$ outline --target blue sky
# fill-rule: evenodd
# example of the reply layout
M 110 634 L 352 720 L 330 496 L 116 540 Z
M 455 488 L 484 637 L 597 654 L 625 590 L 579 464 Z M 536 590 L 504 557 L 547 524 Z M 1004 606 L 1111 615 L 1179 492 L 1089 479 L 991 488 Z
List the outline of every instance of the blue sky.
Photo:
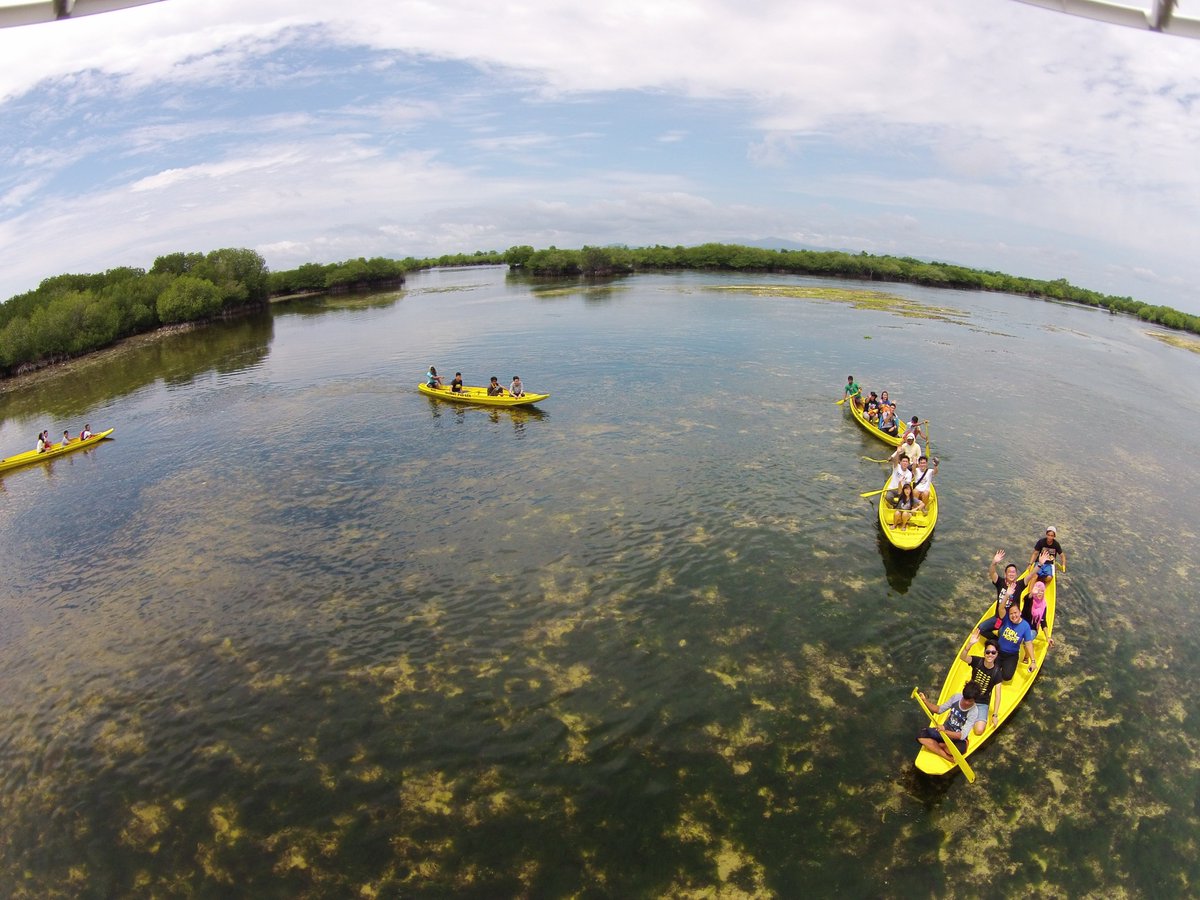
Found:
M 599 5 L 547 0 L 502 6 L 470 0 L 380 3 L 375 0 L 166 0 L 145 7 L 0 32 L 0 299 L 34 287 L 44 276 L 124 265 L 148 266 L 163 252 L 255 247 L 274 269 L 363 255 L 402 257 L 531 245 L 676 244 L 777 238 L 808 246 L 926 257 L 1039 278 L 1063 277 L 1086 287 L 1200 313 L 1190 262 L 1200 227 L 1200 42 L 1094 23 L 1006 0 L 731 2 L 724 0 L 607 0 Z

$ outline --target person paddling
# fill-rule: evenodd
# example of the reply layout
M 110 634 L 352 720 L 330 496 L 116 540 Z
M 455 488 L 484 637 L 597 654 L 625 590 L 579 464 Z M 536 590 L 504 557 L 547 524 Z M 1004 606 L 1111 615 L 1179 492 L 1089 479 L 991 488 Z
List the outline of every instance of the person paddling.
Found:
M 982 734 L 986 727 L 985 709 L 976 703 L 980 693 L 979 685 L 968 681 L 960 693 L 954 695 L 945 703 L 935 706 L 929 702 L 924 693 L 918 693 L 919 700 L 932 714 L 951 710 L 944 723 L 935 726 L 927 726 L 918 733 L 917 740 L 923 747 L 952 763 L 957 762 L 940 740 L 943 734 L 953 743 L 960 753 L 966 753 L 969 733 Z

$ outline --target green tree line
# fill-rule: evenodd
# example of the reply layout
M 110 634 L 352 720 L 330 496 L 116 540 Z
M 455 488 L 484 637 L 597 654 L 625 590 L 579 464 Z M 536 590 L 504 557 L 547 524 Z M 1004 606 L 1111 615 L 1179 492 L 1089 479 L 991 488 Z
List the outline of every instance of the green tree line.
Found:
M 308 263 L 291 270 L 272 271 L 269 277 L 270 293 L 273 297 L 301 293 L 337 292 L 367 289 L 403 283 L 405 273 L 429 268 L 506 263 L 503 253 L 488 251 L 477 251 L 472 254 L 451 254 L 420 259 L 409 257 L 399 260 L 381 257 L 353 259 L 330 264 Z
M 764 249 L 730 244 L 709 243 L 691 247 L 584 247 L 578 250 L 514 245 L 504 252 L 480 251 L 423 258 L 358 258 L 330 264 L 309 263 L 292 270 L 269 272 L 261 255 L 251 250 L 230 248 L 204 253 L 175 253 L 157 258 L 150 270 L 123 267 L 96 274 L 66 274 L 47 278 L 36 288 L 0 304 L 0 376 L 9 376 L 30 367 L 73 357 L 107 346 L 124 337 L 172 324 L 205 320 L 266 303 L 270 296 L 364 289 L 403 283 L 405 273 L 429 268 L 505 263 L 514 271 L 537 276 L 614 276 L 642 271 L 709 270 L 777 273 L 921 284 L 936 287 L 996 291 L 1078 303 L 1133 315 L 1148 323 L 1200 334 L 1200 317 L 1164 306 L 1147 304 L 1127 296 L 1106 295 L 1070 284 L 1066 279 L 1042 280 L 910 258 L 830 251 Z
M 1106 295 L 1070 284 L 1066 279 L 1042 280 L 905 257 L 879 256 L 838 251 L 776 250 L 726 244 L 711 243 L 690 247 L 584 247 L 578 250 L 549 249 L 537 250 L 530 246 L 513 246 L 503 256 L 511 269 L 539 276 L 609 276 L 644 271 L 679 270 L 709 270 L 777 273 L 920 284 L 935 287 L 995 291 L 1073 302 L 1138 316 L 1141 320 L 1170 328 L 1200 334 L 1200 317 L 1167 307 L 1147 304 L 1125 296 Z
M 124 266 L 96 274 L 60 275 L 46 278 L 36 289 L 13 297 L 0 306 L 0 375 L 13 375 L 24 368 L 74 357 L 106 346 L 122 338 L 170 324 L 210 319 L 239 309 L 264 305 L 268 296 L 268 270 L 262 257 L 252 250 L 231 248 L 202 253 L 175 253 L 157 258 L 149 271 Z

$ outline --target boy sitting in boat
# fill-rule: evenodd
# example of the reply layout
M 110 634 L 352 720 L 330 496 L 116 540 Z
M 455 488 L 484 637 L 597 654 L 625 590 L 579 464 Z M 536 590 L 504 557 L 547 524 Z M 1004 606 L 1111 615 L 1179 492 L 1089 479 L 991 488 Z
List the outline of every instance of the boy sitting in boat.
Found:
M 865 402 L 863 409 L 865 417 L 871 424 L 876 424 L 879 416 L 879 402 L 877 392 L 872 391 Z
M 855 381 L 852 374 L 847 377 L 847 383 L 844 390 L 845 399 L 849 399 L 854 407 L 861 408 L 862 400 L 862 394 L 860 386 Z
M 463 382 L 461 372 L 456 372 L 454 377 L 451 382 L 450 389 L 453 393 L 463 393 Z
M 428 387 L 437 389 L 443 387 L 443 379 L 439 376 L 435 367 L 431 365 L 426 375 L 426 383 Z
M 943 734 L 956 746 L 961 753 L 966 753 L 968 736 L 973 731 L 977 734 L 982 734 L 986 727 L 986 709 L 977 703 L 980 692 L 979 686 L 973 682 L 968 681 L 960 693 L 953 696 L 945 703 L 938 706 L 931 704 L 923 693 L 918 693 L 918 697 L 924 706 L 932 713 L 950 712 L 944 722 L 936 727 L 928 726 L 922 729 L 917 738 L 918 742 L 925 748 L 949 761 L 954 762 L 954 758 L 945 747 L 941 739 Z
M 514 374 L 509 390 L 513 397 L 523 397 L 525 392 L 519 376 L 515 375 Z
M 498 384 L 498 378 L 493 375 L 487 388 L 487 392 L 488 396 L 503 396 L 505 392 L 504 388 Z

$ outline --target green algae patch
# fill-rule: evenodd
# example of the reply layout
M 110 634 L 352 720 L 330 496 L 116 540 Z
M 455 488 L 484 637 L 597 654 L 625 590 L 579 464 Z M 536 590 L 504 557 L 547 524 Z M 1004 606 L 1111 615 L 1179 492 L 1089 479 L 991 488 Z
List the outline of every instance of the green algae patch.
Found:
M 1200 339 L 1177 334 L 1164 332 L 1146 331 L 1146 335 L 1167 345 L 1187 350 L 1191 352 L 1200 354 Z
M 955 322 L 960 323 L 968 317 L 968 313 L 951 307 L 932 306 L 907 298 L 881 291 L 843 288 L 813 287 L 789 285 L 716 285 L 705 288 L 710 291 L 736 293 L 765 297 L 779 297 L 851 304 L 854 308 L 894 313 L 902 317 Z
M 549 288 L 536 288 L 531 291 L 532 296 L 539 299 L 571 296 L 577 294 L 582 294 L 591 299 L 596 299 L 617 293 L 625 291 L 626 287 L 613 285 L 599 285 L 578 284 L 566 286 Z

